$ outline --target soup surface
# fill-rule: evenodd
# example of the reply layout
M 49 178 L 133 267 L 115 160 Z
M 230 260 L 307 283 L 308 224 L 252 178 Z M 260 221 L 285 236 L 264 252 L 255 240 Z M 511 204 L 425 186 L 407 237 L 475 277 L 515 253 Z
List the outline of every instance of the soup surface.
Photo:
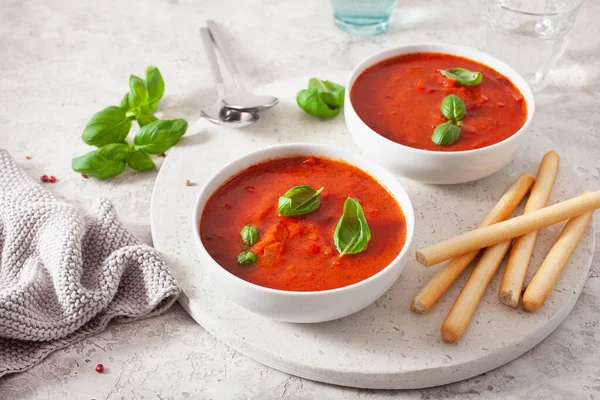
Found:
M 201 240 L 211 257 L 225 269 L 244 280 L 266 287 L 294 291 L 316 291 L 338 288 L 364 280 L 385 268 L 401 252 L 406 236 L 406 223 L 401 208 L 391 194 L 372 177 L 358 168 L 341 161 L 318 157 L 291 157 L 271 160 L 255 165 L 233 176 L 214 193 L 206 204 L 200 223 Z M 361 204 L 372 236 L 365 251 L 341 257 L 333 242 L 335 227 L 343 211 L 343 203 L 350 196 Z M 278 214 L 278 198 L 291 188 L 299 185 L 309 185 L 316 189 L 324 187 L 319 208 L 308 214 L 296 217 L 283 217 Z M 245 248 L 239 232 L 248 224 L 253 224 L 259 228 L 259 240 L 249 249 L 257 255 L 256 264 L 242 265 L 237 264 L 237 256 Z
M 358 115 L 369 127 L 379 134 L 395 142 L 415 148 L 438 151 L 456 151 L 477 149 L 500 142 L 516 133 L 525 123 L 527 116 L 527 106 L 521 93 L 508 79 L 493 69 L 469 59 L 441 53 L 412 53 L 385 60 L 367 69 L 356 79 L 350 94 L 352 104 Z M 451 145 L 443 146 L 432 143 L 431 137 L 436 126 L 447 121 L 440 111 L 442 100 L 451 93 L 464 100 L 467 111 L 459 139 Z M 482 72 L 483 78 L 480 84 L 475 86 L 463 86 L 441 74 L 438 69 L 460 68 Z

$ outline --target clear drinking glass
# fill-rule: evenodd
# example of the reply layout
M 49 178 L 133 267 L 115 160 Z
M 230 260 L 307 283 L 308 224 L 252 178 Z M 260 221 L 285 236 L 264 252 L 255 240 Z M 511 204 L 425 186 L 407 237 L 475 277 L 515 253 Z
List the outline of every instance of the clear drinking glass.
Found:
M 396 3 L 396 0 L 331 0 L 336 25 L 345 32 L 355 35 L 365 36 L 374 35 L 382 33 L 388 28 L 390 16 Z
M 489 53 L 506 62 L 522 74 L 535 93 L 546 86 L 548 73 L 556 64 L 568 46 L 568 38 L 583 0 L 484 0 L 484 17 L 487 23 L 486 36 L 486 49 Z

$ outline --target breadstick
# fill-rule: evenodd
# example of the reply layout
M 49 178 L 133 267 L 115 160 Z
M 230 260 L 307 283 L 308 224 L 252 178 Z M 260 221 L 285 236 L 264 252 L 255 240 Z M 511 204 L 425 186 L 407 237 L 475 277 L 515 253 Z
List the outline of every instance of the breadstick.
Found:
M 417 313 L 424 313 L 430 310 L 433 306 L 452 284 L 462 273 L 477 255 L 480 251 L 475 251 L 452 260 L 448 262 L 445 266 L 438 270 L 430 280 L 413 299 L 411 303 L 411 310 Z M 532 175 L 528 173 L 523 173 L 519 177 L 510 187 L 481 223 L 479 227 L 484 227 L 505 220 L 518 205 L 534 183 L 534 179 Z
M 513 243 L 504 274 L 499 290 L 499 297 L 501 302 L 506 305 L 511 307 L 516 308 L 519 302 L 524 281 L 538 231 L 534 231 L 517 238 Z M 556 152 L 551 151 L 544 156 L 540 164 L 537 175 L 528 200 L 525 207 L 524 214 L 540 209 L 546 206 L 551 189 L 557 173 L 560 159 Z
M 583 214 L 596 209 L 600 207 L 600 190 L 591 193 L 573 198 L 515 218 L 465 233 L 422 249 L 416 253 L 417 261 L 423 265 L 429 266 L 479 249 L 497 244 L 506 240 L 511 239 L 542 228 Z
M 469 323 L 474 312 L 491 280 L 495 274 L 502 260 L 510 247 L 512 240 L 509 239 L 486 249 L 477 265 L 470 276 L 447 316 L 440 330 L 445 341 L 453 343 L 460 339 Z
M 544 303 L 562 271 L 577 245 L 587 226 L 592 219 L 593 211 L 590 211 L 582 215 L 570 219 L 563 228 L 558 238 L 546 257 L 530 283 L 527 287 L 523 296 L 523 307 L 526 311 L 533 312 L 538 310 Z

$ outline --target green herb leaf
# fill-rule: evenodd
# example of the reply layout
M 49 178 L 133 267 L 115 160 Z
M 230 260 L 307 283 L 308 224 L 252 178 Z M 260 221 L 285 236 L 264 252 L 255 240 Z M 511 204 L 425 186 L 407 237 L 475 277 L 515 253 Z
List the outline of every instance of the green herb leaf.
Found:
M 97 150 L 97 154 L 104 159 L 110 161 L 122 161 L 126 160 L 132 148 L 126 143 L 112 143 L 102 147 Z
M 455 95 L 449 95 L 444 98 L 441 105 L 441 112 L 447 119 L 455 121 L 461 120 L 466 114 L 466 107 L 464 101 Z
M 371 237 L 371 233 L 369 228 L 361 205 L 355 200 L 349 197 L 344 204 L 344 211 L 337 224 L 334 234 L 334 243 L 339 252 L 341 257 L 347 254 L 355 254 L 366 250 L 369 241 Z
M 241 265 L 246 265 L 255 263 L 257 261 L 257 257 L 256 256 L 253 252 L 249 251 L 244 251 L 238 255 L 237 262 Z
M 344 103 L 345 88 L 330 81 L 324 81 L 312 77 L 309 81 L 308 89 L 300 90 L 297 94 L 296 100 L 298 105 L 308 114 L 323 118 L 330 118 L 338 115 Z
M 72 169 L 77 172 L 82 173 L 88 176 L 104 179 L 120 175 L 126 165 L 125 161 L 115 161 L 107 160 L 98 154 L 99 150 L 95 150 L 79 157 L 74 158 L 72 161 Z
M 126 111 L 128 111 L 130 110 L 129 101 L 129 93 L 126 93 L 120 103 L 119 107 Z
M 116 143 L 123 142 L 127 136 L 131 127 L 131 121 L 126 116 L 125 110 L 119 107 L 114 106 L 110 106 L 93 115 L 91 119 L 86 126 L 82 134 L 82 139 L 86 144 L 100 147 L 110 143 Z
M 482 76 L 481 72 L 475 72 L 462 68 L 453 68 L 445 70 L 440 69 L 439 71 L 445 76 L 449 78 L 454 80 L 461 85 L 470 86 L 478 85 L 482 80 Z
M 134 111 L 136 114 L 140 114 L 148 112 L 148 90 L 145 81 L 135 75 L 131 75 L 129 79 L 129 86 L 128 101 L 130 109 Z
M 246 245 L 250 246 L 254 245 L 257 241 L 259 236 L 259 232 L 257 227 L 253 225 L 245 225 L 241 231 L 241 236 L 243 241 Z
M 457 141 L 460 136 L 460 127 L 455 125 L 450 122 L 446 122 L 441 124 L 436 127 L 433 134 L 431 139 L 433 143 L 440 145 L 449 145 Z
M 139 150 L 137 150 L 130 153 L 127 158 L 127 164 L 133 169 L 139 172 L 142 172 L 154 169 L 156 168 L 156 166 L 149 154 Z
M 133 141 L 137 149 L 138 149 L 150 154 L 159 154 L 163 153 L 178 142 L 180 138 L 184 135 L 187 129 L 187 122 L 181 118 L 176 120 L 158 120 L 142 127 L 135 135 Z
M 281 216 L 298 216 L 310 213 L 318 208 L 320 204 L 320 194 L 323 190 L 323 187 L 318 190 L 316 190 L 310 186 L 297 186 L 287 191 L 284 195 L 279 198 L 278 205 L 278 211 Z
M 155 111 L 164 93 L 165 86 L 164 81 L 160 72 L 157 67 L 153 66 L 146 67 L 146 77 L 145 82 L 148 92 L 148 107 L 151 113 Z
M 153 114 L 139 114 L 141 115 L 136 115 L 135 117 L 140 127 L 142 127 L 158 120 Z

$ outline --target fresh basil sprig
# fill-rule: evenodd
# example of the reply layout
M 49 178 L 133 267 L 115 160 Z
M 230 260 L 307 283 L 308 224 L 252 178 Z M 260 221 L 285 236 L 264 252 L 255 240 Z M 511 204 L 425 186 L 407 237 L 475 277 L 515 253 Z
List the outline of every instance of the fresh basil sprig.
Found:
M 339 252 L 341 257 L 347 254 L 355 254 L 366 250 L 369 241 L 371 237 L 371 233 L 369 228 L 362 208 L 359 202 L 349 197 L 345 200 L 343 213 L 338 222 L 334 234 L 334 243 Z
M 239 254 L 237 260 L 238 264 L 242 265 L 246 265 L 256 263 L 257 259 L 257 257 L 253 252 L 249 251 L 244 251 Z
M 122 99 L 119 106 L 110 106 L 93 115 L 82 133 L 82 138 L 85 143 L 99 148 L 80 157 L 73 158 L 72 169 L 88 176 L 104 179 L 118 175 L 122 172 L 126 164 L 136 171 L 147 171 L 157 168 L 149 154 L 161 154 L 177 143 L 187 130 L 187 123 L 184 119 L 170 120 L 160 120 L 152 114 L 156 109 L 164 93 L 164 81 L 157 67 L 149 66 L 146 70 L 145 80 L 131 74 L 129 81 L 129 91 Z M 141 129 L 135 134 L 134 142 L 131 146 L 126 140 L 132 125 L 132 120 L 136 120 Z
M 435 128 L 431 139 L 434 144 L 446 146 L 455 142 L 459 139 L 461 131 L 460 127 L 465 124 L 461 121 L 466 115 L 466 106 L 463 100 L 455 95 L 449 95 L 444 98 L 440 107 L 443 115 L 447 118 L 447 122 L 440 124 Z
M 482 76 L 481 72 L 473 71 L 468 70 L 463 68 L 453 68 L 445 70 L 443 69 L 438 70 L 445 76 L 449 78 L 454 80 L 461 85 L 470 86 L 478 85 L 482 80 Z
M 255 244 L 258 240 L 259 234 L 258 228 L 256 226 L 252 225 L 247 225 L 242 228 L 242 229 L 240 233 L 243 241 L 245 245 L 251 246 Z
M 338 115 L 344 103 L 345 87 L 329 81 L 324 81 L 317 78 L 310 78 L 308 88 L 298 91 L 296 98 L 298 105 L 307 113 L 311 115 L 323 118 L 330 118 Z
M 324 187 L 317 190 L 309 186 L 305 185 L 303 186 L 297 186 L 287 191 L 284 195 L 279 198 L 278 205 L 278 211 L 281 216 L 298 216 L 310 213 L 318 208 L 320 204 L 320 195 L 324 188 Z

